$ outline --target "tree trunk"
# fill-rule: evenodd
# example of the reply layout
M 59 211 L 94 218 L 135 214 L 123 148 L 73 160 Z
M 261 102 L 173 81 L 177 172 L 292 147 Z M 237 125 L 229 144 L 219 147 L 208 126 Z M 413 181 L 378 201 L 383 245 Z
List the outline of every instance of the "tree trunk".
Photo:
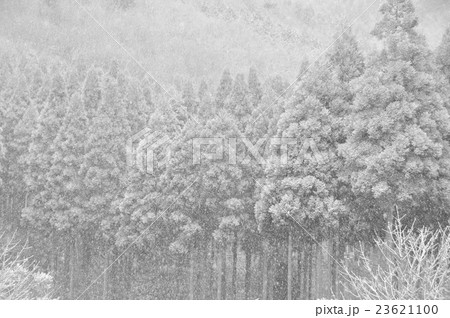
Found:
M 50 262 L 51 266 L 50 267 L 53 274 L 54 282 L 54 283 L 57 287 L 60 282 L 59 283 L 58 263 L 58 244 L 55 231 L 53 230 L 51 235 L 52 245 L 52 250 L 50 254 L 50 258 L 51 258 Z
M 192 246 L 190 253 L 190 257 L 189 276 L 189 298 L 190 300 L 194 300 L 195 279 L 195 269 L 194 265 L 195 261 L 195 250 Z
M 268 267 L 269 255 L 269 246 L 268 241 L 264 239 L 263 245 L 262 262 L 262 276 L 263 281 L 262 286 L 262 299 L 267 301 L 268 297 L 268 273 L 269 265 Z
M 397 205 L 394 205 L 394 207 L 390 212 L 388 215 L 388 235 L 387 242 L 389 247 L 395 250 L 393 233 L 395 229 L 393 228 L 396 226 L 395 222 L 396 218 L 399 218 L 398 209 Z M 399 288 L 400 281 L 399 279 L 398 264 L 396 259 L 393 260 L 394 264 L 393 264 L 396 269 L 394 272 L 392 284 L 396 293 L 398 292 Z
M 338 233 L 333 236 L 332 243 L 332 249 L 331 253 L 332 257 L 331 262 L 331 287 L 333 296 L 336 298 L 338 295 L 337 287 L 338 285 L 337 283 L 338 277 L 339 253 L 338 251 L 339 241 L 340 234 Z
M 74 295 L 75 295 L 74 291 L 75 277 L 75 267 L 76 255 L 75 251 L 76 245 L 75 247 L 76 242 L 75 240 L 76 238 L 72 236 L 70 239 L 70 269 L 69 288 L 69 299 L 74 299 Z
M 83 299 L 90 299 L 90 290 L 85 289 L 90 285 L 91 257 L 92 259 L 91 246 L 94 242 L 89 242 L 92 238 L 91 234 L 88 229 L 87 231 L 84 231 L 80 237 L 81 243 L 81 258 L 80 262 L 81 266 L 81 275 L 82 277 L 80 286 L 82 290 L 86 290 L 83 295 Z
M 227 299 L 227 294 L 226 296 L 227 289 L 226 274 L 227 254 L 227 245 L 226 242 L 223 246 L 223 248 L 221 250 L 221 267 L 220 265 L 221 271 L 221 278 L 220 276 L 221 284 L 221 298 L 219 299 Z
M 106 248 L 106 254 L 105 259 L 106 257 L 105 265 L 105 269 L 103 275 L 103 293 L 102 298 L 103 300 L 107 300 L 109 296 L 109 276 L 110 256 L 110 252 L 108 248 Z
M 218 300 L 222 299 L 222 277 L 221 279 L 222 274 L 221 261 L 221 256 L 220 245 L 218 244 L 216 244 L 216 253 L 215 257 L 217 273 L 217 298 Z
M 238 244 L 237 233 L 234 234 L 234 239 L 232 247 L 232 258 L 233 256 L 232 263 L 232 268 L 231 287 L 231 294 L 232 299 L 236 299 L 237 293 L 236 283 L 237 279 L 237 260 L 238 254 L 237 256 Z
M 5 204 L 3 197 L 0 200 L 0 217 L 3 218 L 4 218 Z
M 309 282 L 308 287 L 308 299 L 313 299 L 313 284 L 315 283 L 314 278 L 314 266 L 313 268 L 314 262 L 314 248 L 313 250 L 314 245 L 313 244 L 315 243 L 310 243 L 309 248 L 308 255 L 309 263 L 308 270 L 309 268 L 308 278 Z
M 8 220 L 12 220 L 13 218 L 13 214 L 14 216 L 13 212 L 14 196 L 10 196 L 10 203 L 9 210 L 9 214 L 7 218 Z
M 345 255 L 346 247 L 346 243 L 347 243 L 341 235 L 340 234 L 337 248 L 338 252 L 338 265 L 343 264 Z M 340 273 L 341 273 L 338 269 L 337 271 L 337 286 L 338 296 L 343 297 L 344 287 L 343 282 L 343 278 Z
M 135 272 L 134 271 L 134 265 L 133 267 L 135 255 L 133 250 L 131 250 L 127 253 L 129 254 L 127 258 L 127 266 L 125 275 L 126 279 L 125 284 L 125 290 L 126 290 L 124 299 L 132 299 L 132 292 L 131 294 L 132 288 L 132 280 L 133 282 Z
M 215 284 L 214 274 L 217 269 L 215 267 L 217 266 L 217 262 L 214 260 L 216 259 L 215 246 L 214 240 L 211 240 L 210 251 L 210 257 L 208 261 L 209 267 L 209 289 L 210 293 L 209 295 L 210 299 L 214 299 L 214 293 L 213 291 L 218 287 Z
M 200 299 L 204 300 L 208 299 L 208 294 L 207 296 L 208 291 L 209 277 L 209 266 L 208 260 L 209 252 L 208 243 L 206 243 L 202 245 L 202 250 L 205 251 L 203 254 L 201 269 L 201 274 L 200 272 L 201 278 L 201 294 Z
M 245 299 L 249 299 L 250 295 L 251 287 L 251 269 L 252 255 L 250 249 L 246 249 L 245 252 L 245 261 L 246 259 L 245 268 L 245 288 L 244 286 L 245 292 Z
M 63 291 L 65 299 L 71 299 L 70 296 L 70 283 L 71 267 L 70 269 L 71 263 L 71 241 L 70 232 L 65 234 L 63 245 L 64 248 L 63 253 L 62 274 L 61 277 L 62 277 L 61 286 L 63 287 Z
M 118 300 L 123 299 L 122 290 L 123 292 L 123 275 L 121 275 L 121 270 L 124 266 L 126 255 L 122 255 L 119 260 L 120 251 L 117 246 L 113 244 L 110 255 L 111 259 L 109 261 L 111 265 L 110 268 L 108 278 L 108 289 L 109 297 L 114 300 Z
M 297 264 L 297 272 L 298 278 L 297 276 L 298 282 L 298 299 L 303 299 L 303 284 L 304 286 L 303 278 L 302 273 L 303 275 L 303 248 L 301 247 L 299 247 L 297 253 L 298 253 Z
M 23 207 L 27 208 L 28 206 L 28 198 L 29 192 L 27 191 L 25 195 L 25 201 L 24 205 L 26 205 Z
M 218 275 L 217 293 L 217 297 L 219 300 L 224 299 L 226 299 L 226 244 L 222 245 L 218 245 L 217 261 Z
M 292 300 L 292 271 L 293 267 L 292 260 L 292 236 L 291 231 L 289 231 L 288 236 L 288 255 L 287 260 L 288 264 L 287 275 L 287 298 L 288 300 Z
M 267 263 L 267 271 L 268 275 L 267 282 L 267 298 L 268 300 L 272 300 L 274 299 L 275 281 L 276 270 L 277 260 L 274 256 L 271 247 L 269 247 L 269 251 Z
M 303 299 L 308 299 L 308 288 L 309 282 L 308 278 L 309 270 L 309 243 L 305 243 L 305 245 L 303 249 Z
M 312 275 L 311 276 L 312 268 L 312 244 L 307 242 L 304 254 L 304 295 L 305 299 L 311 299 L 311 295 L 312 281 L 311 283 Z

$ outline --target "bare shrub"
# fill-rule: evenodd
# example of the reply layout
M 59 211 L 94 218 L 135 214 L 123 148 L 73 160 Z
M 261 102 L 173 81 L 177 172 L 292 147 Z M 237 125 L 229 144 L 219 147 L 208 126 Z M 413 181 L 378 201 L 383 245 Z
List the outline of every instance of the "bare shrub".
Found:
M 365 248 L 361 247 L 358 267 L 343 264 L 342 276 L 345 280 L 345 292 L 357 299 L 372 300 L 432 300 L 445 299 L 449 297 L 450 261 L 450 233 L 448 229 L 440 229 L 435 231 L 425 228 L 418 230 L 413 227 L 408 229 L 402 229 L 401 222 L 398 218 L 393 228 L 386 233 L 391 239 L 386 240 L 376 239 L 375 253 L 379 256 L 374 258 Z
M 29 260 L 25 255 L 26 248 L 26 244 L 22 244 L 15 240 L 14 234 L 11 238 L 7 238 L 3 233 L 0 237 L 0 299 L 8 299 L 12 300 L 23 299 L 47 299 L 51 298 L 52 278 L 50 275 L 40 272 L 34 263 Z

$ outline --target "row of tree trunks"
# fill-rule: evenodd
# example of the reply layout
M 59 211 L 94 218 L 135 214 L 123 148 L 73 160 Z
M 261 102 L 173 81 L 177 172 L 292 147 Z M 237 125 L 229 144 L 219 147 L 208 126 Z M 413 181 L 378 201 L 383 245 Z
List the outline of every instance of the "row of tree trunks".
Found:
M 182 262 L 180 257 L 174 271 L 178 273 L 175 278 L 177 286 L 172 294 L 174 298 L 204 299 L 249 299 L 253 298 L 270 299 L 310 299 L 340 296 L 339 262 L 343 255 L 342 244 L 338 235 L 328 242 L 321 244 L 306 242 L 295 242 L 294 236 L 290 232 L 286 242 L 277 247 L 271 246 L 268 240 L 264 238 L 261 251 L 257 253 L 248 248 L 240 250 L 236 235 L 230 244 L 221 244 L 211 241 L 190 250 Z M 101 275 L 99 282 L 93 285 L 82 295 L 82 299 L 97 297 L 104 299 L 126 299 L 132 296 L 131 289 L 134 278 L 133 268 L 137 266 L 130 251 L 121 256 L 120 250 L 112 244 L 105 244 L 102 263 L 102 275 L 97 271 L 90 275 L 91 253 L 87 236 L 71 233 L 62 239 L 58 239 L 57 233 L 53 233 L 52 238 L 54 250 L 50 257 L 52 271 L 55 276 L 57 285 L 67 291 L 64 298 L 75 299 L 88 288 L 92 281 Z M 215 296 L 210 292 L 216 290 Z
M 87 236 L 76 233 L 70 232 L 59 233 L 55 231 L 50 234 L 52 248 L 48 257 L 49 270 L 52 274 L 54 278 L 55 289 L 60 290 L 60 297 L 67 299 L 77 299 L 79 296 L 82 299 L 92 299 L 94 294 L 99 295 L 103 299 L 126 299 L 131 288 L 131 281 L 133 277 L 133 261 L 131 252 L 122 255 L 120 250 L 114 245 L 108 244 L 104 244 L 103 253 L 103 258 L 99 271 L 91 274 L 92 260 L 92 254 L 91 239 Z M 100 295 L 98 292 L 100 287 Z
M 191 299 L 233 299 L 242 298 L 246 299 L 257 298 L 268 299 L 272 298 L 274 284 L 273 279 L 278 270 L 277 265 L 282 257 L 282 262 L 287 262 L 287 294 L 286 299 L 307 299 L 335 297 L 340 298 L 345 297 L 339 268 L 345 252 L 345 244 L 337 232 L 329 242 L 318 245 L 308 242 L 298 242 L 292 233 L 288 234 L 283 256 L 272 256 L 271 247 L 267 239 L 263 240 L 261 253 L 244 248 L 241 255 L 239 248 L 239 242 L 236 235 L 230 245 L 223 245 L 210 241 L 190 252 L 188 265 L 179 263 L 180 276 L 187 272 L 189 276 L 184 276 L 189 285 L 180 286 L 174 295 Z M 56 286 L 60 291 L 64 291 L 63 298 L 75 299 L 83 292 L 82 299 L 100 297 L 106 299 L 127 299 L 133 277 L 133 262 L 131 256 L 123 255 L 103 276 L 96 285 L 84 292 L 92 281 L 97 278 L 98 273 L 92 273 L 92 245 L 95 241 L 90 233 L 68 233 L 64 235 L 55 231 L 51 235 L 52 248 L 48 256 L 49 271 L 53 273 Z M 118 250 L 110 249 L 105 255 L 102 268 L 107 268 L 119 255 Z M 397 212 L 393 209 L 387 217 L 387 227 L 393 227 L 393 214 Z M 119 272 L 121 277 L 118 282 L 113 281 Z M 3 205 L 10 206 L 12 200 L 8 199 Z M 255 272 L 256 266 L 262 270 Z M 214 289 L 216 295 L 210 294 Z M 227 262 L 227 254 L 231 256 Z M 183 267 L 189 269 L 183 272 Z M 252 276 L 252 269 L 256 274 Z
M 238 264 L 240 262 L 237 236 L 230 246 L 226 244 L 220 244 L 214 241 L 203 244 L 203 248 L 199 250 L 193 249 L 189 250 L 187 273 L 188 280 L 187 291 L 188 299 L 211 299 L 211 290 L 216 290 L 216 295 L 212 298 L 221 299 L 236 299 L 239 297 L 238 292 Z M 252 291 L 252 260 L 253 254 L 249 249 L 243 252 L 245 257 L 244 290 L 243 298 L 249 299 Z M 182 294 L 181 290 L 183 286 L 179 286 L 175 294 L 180 298 Z M 231 264 L 227 263 L 228 256 L 227 255 L 231 246 Z M 183 268 L 183 264 L 178 263 L 177 268 L 178 271 Z M 230 264 L 232 268 L 227 268 Z M 226 280 L 230 277 L 230 281 Z M 196 268 L 199 267 L 200 271 Z
M 13 193 L 1 193 L 0 206 L 0 225 L 3 231 L 7 231 L 11 233 L 17 233 L 17 230 L 24 228 L 21 225 L 21 217 L 23 208 L 27 207 L 28 196 L 27 192 L 17 191 Z M 5 190 L 14 187 L 3 184 Z
M 123 251 L 113 244 L 106 243 L 104 249 L 104 261 L 101 270 L 101 275 L 103 279 L 102 290 L 102 299 L 109 299 L 118 300 L 129 299 L 131 287 L 132 288 L 134 256 L 132 250 Z

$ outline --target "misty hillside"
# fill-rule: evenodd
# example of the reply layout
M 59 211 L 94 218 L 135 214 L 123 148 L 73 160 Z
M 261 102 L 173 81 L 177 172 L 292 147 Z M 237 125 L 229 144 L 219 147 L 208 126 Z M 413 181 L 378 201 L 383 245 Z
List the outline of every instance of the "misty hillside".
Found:
M 372 46 L 367 36 L 378 16 L 379 1 L 367 0 L 285 0 L 281 1 L 267 0 L 211 0 L 166 0 L 138 1 L 128 8 L 118 8 L 112 4 L 112 0 L 53 1 L 41 0 L 2 0 L 0 6 L 0 43 L 3 50 L 16 46 L 25 46 L 32 49 L 58 55 L 66 59 L 92 59 L 99 60 L 114 57 L 133 64 L 132 60 L 108 34 L 118 40 L 130 54 L 143 64 L 152 75 L 165 82 L 171 82 L 178 77 L 215 79 L 225 67 L 232 67 L 232 71 L 242 71 L 252 64 L 265 76 L 280 74 L 291 80 L 297 73 L 302 61 L 305 57 L 313 58 L 331 43 L 334 35 L 345 26 L 354 21 L 353 30 L 366 50 Z M 443 0 L 416 0 L 417 9 L 422 21 L 421 28 L 432 46 L 437 45 L 449 19 L 450 4 Z

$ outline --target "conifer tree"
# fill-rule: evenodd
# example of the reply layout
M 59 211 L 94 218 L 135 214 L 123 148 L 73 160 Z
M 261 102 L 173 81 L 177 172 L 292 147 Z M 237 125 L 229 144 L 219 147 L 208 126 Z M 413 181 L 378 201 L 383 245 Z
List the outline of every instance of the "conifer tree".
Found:
M 53 185 L 49 178 L 49 174 L 52 167 L 52 160 L 54 152 L 53 143 L 63 122 L 67 107 L 67 95 L 64 80 L 60 74 L 57 73 L 53 76 L 51 89 L 46 103 L 39 115 L 37 122 L 37 127 L 32 136 L 32 140 L 29 146 L 28 154 L 25 159 L 27 168 L 26 179 L 27 189 L 30 198 L 29 203 L 23 210 L 22 215 L 31 227 L 37 230 L 40 237 L 45 239 L 48 243 L 42 247 L 46 250 L 47 259 L 44 264 L 54 276 L 55 287 L 59 285 L 61 281 L 59 264 L 61 244 L 61 239 L 56 233 L 52 225 L 51 221 L 56 212 L 56 207 L 53 192 Z
M 184 107 L 189 114 L 193 115 L 197 113 L 198 109 L 198 103 L 195 97 L 194 89 L 192 84 L 190 81 L 186 82 L 183 88 L 182 97 L 182 102 Z
M 118 8 L 122 10 L 125 10 L 131 8 L 135 5 L 135 0 L 113 0 L 114 5 Z
M 437 64 L 440 69 L 445 76 L 448 81 L 450 82 L 450 28 L 447 28 L 441 42 L 440 46 L 437 48 L 436 53 L 436 58 Z
M 203 101 L 204 98 L 208 91 L 208 87 L 207 83 L 203 80 L 202 80 L 199 87 L 198 92 L 198 98 L 200 102 Z
M 238 74 L 233 84 L 233 88 L 229 96 L 229 98 L 226 104 L 226 108 L 230 114 L 236 116 L 237 121 L 239 129 L 244 130 L 245 124 L 249 122 L 249 118 L 252 113 L 252 106 L 249 100 L 249 93 L 247 85 L 243 74 Z
M 266 181 L 261 190 L 261 198 L 256 205 L 255 210 L 261 228 L 270 233 L 271 228 L 278 228 L 277 239 L 291 244 L 292 235 L 303 237 L 304 241 L 319 242 L 326 239 L 332 239 L 335 233 L 342 231 L 340 225 L 344 216 L 349 214 L 345 195 L 342 191 L 347 183 L 339 174 L 344 162 L 338 154 L 338 145 L 345 141 L 345 118 L 349 112 L 353 96 L 349 90 L 349 82 L 360 75 L 364 66 L 362 56 L 353 37 L 347 34 L 339 39 L 328 55 L 326 63 L 313 65 L 299 80 L 299 90 L 292 95 L 277 123 L 277 131 L 275 135 L 282 142 L 290 142 L 285 162 L 281 162 L 280 149 L 275 151 L 275 157 L 269 161 L 265 172 Z M 288 275 L 290 280 L 292 274 L 289 265 L 291 255 L 288 255 Z M 288 295 L 292 296 L 292 284 L 288 281 Z
M 141 84 L 142 90 L 141 88 L 144 99 L 146 108 L 146 113 L 148 113 L 149 117 L 155 110 L 155 105 L 153 101 L 152 93 L 151 89 L 148 84 L 147 81 L 143 81 Z
M 51 190 L 51 199 L 46 203 L 51 205 L 53 210 L 53 214 L 50 219 L 50 225 L 59 233 L 64 237 L 65 252 L 64 257 L 66 265 L 63 284 L 67 292 L 66 297 L 74 299 L 75 295 L 76 266 L 75 253 L 76 244 L 82 229 L 86 228 L 90 221 L 89 216 L 85 213 L 84 204 L 84 186 L 82 177 L 79 173 L 83 161 L 88 120 L 81 97 L 77 92 L 72 97 L 68 106 L 67 112 L 61 127 L 52 145 L 52 160 L 50 169 L 47 175 L 47 179 Z
M 33 134 L 29 149 L 29 153 L 26 159 L 28 169 L 26 178 L 29 191 L 32 193 L 32 200 L 30 206 L 24 210 L 24 217 L 30 221 L 34 226 L 39 227 L 49 223 L 51 215 L 51 207 L 45 205 L 51 197 L 51 191 L 48 185 L 46 175 L 50 170 L 53 153 L 52 145 L 62 124 L 66 110 L 67 98 L 63 79 L 61 75 L 57 74 L 53 79 L 52 86 L 48 100 L 38 119 L 37 127 Z
M 99 107 L 101 100 L 101 93 L 99 73 L 97 69 L 92 68 L 88 71 L 83 87 L 83 99 L 84 107 L 89 117 L 92 117 Z
M 339 218 L 346 210 L 345 204 L 340 199 L 338 195 L 339 181 L 337 174 L 340 166 L 336 154 L 336 145 L 333 134 L 334 118 L 328 109 L 313 95 L 309 92 L 305 91 L 297 102 L 288 105 L 278 124 L 278 137 L 282 141 L 293 140 L 287 155 L 287 162 L 280 162 L 281 158 L 270 161 L 266 169 L 266 184 L 261 191 L 261 199 L 255 207 L 259 222 L 263 230 L 271 231 L 263 225 L 273 226 L 282 230 L 276 233 L 278 240 L 287 241 L 289 235 L 301 236 L 306 241 L 311 240 L 310 234 L 316 242 L 331 237 L 332 230 L 337 229 Z
M 21 185 L 24 186 L 24 171 L 26 171 L 26 160 L 28 153 L 29 148 L 32 141 L 32 137 L 38 123 L 39 114 L 35 103 L 31 103 L 16 126 L 14 130 L 14 137 L 16 144 L 16 148 L 18 152 L 17 165 L 17 174 L 21 175 L 20 182 Z M 25 202 L 25 206 L 27 206 L 27 202 Z
M 248 80 L 248 87 L 250 95 L 250 101 L 252 105 L 253 110 L 254 109 L 260 104 L 262 96 L 262 87 L 260 82 L 258 78 L 256 69 L 252 67 L 249 71 Z
M 103 80 L 102 97 L 101 104 L 95 115 L 89 123 L 89 136 L 87 140 L 87 152 L 84 158 L 82 169 L 85 180 L 88 207 L 88 211 L 92 211 L 92 216 L 97 219 L 109 211 L 111 202 L 115 199 L 120 191 L 122 180 L 121 172 L 125 171 L 126 165 L 124 144 L 126 144 L 126 139 L 129 134 L 129 128 L 125 112 L 118 98 L 118 92 L 117 83 L 115 79 L 106 75 Z
M 15 131 L 21 119 L 31 103 L 28 90 L 27 79 L 22 75 L 14 75 L 17 86 L 10 96 L 8 93 L 7 102 L 0 102 L 0 112 L 2 112 L 2 123 L 0 126 L 2 130 L 4 152 L 2 160 L 3 171 L 2 178 L 5 186 L 3 195 L 5 199 L 4 207 L 5 219 L 9 220 L 10 224 L 20 225 L 20 214 L 21 204 L 24 194 L 23 171 L 20 166 L 19 161 L 20 156 L 26 151 L 20 144 L 15 135 Z
M 206 82 L 202 81 L 201 86 L 200 85 L 198 96 L 199 94 L 199 114 L 198 119 L 202 119 L 211 118 L 216 111 L 217 104 L 215 103 L 214 98 L 208 88 Z
M 125 248 L 133 244 L 133 248 L 137 253 L 148 250 L 148 246 L 152 246 L 150 254 L 157 259 L 161 258 L 161 252 L 166 257 L 172 253 L 185 253 L 185 245 L 178 243 L 180 238 L 178 229 L 182 228 L 181 220 L 171 218 L 171 214 L 176 207 L 174 203 L 179 201 L 177 197 L 180 193 L 183 183 L 187 181 L 186 177 L 177 184 L 169 174 L 173 161 L 167 157 L 168 152 L 178 141 L 183 124 L 179 123 L 173 112 L 168 108 L 166 104 L 155 105 L 157 109 L 151 115 L 147 126 L 149 130 L 148 135 L 152 139 L 148 141 L 157 143 L 166 140 L 168 144 L 162 144 L 154 149 L 150 149 L 154 155 L 151 170 L 146 164 L 142 164 L 149 152 L 145 153 L 146 149 L 142 149 L 142 155 L 135 158 L 142 163 L 139 165 L 129 166 L 126 175 L 124 194 L 114 202 L 115 217 L 113 226 L 117 229 L 115 236 L 116 243 L 119 248 Z M 183 278 L 178 276 L 178 271 L 183 268 L 179 267 L 172 273 L 174 280 L 166 283 L 170 286 Z M 174 287 L 171 298 L 181 297 L 181 291 Z M 158 268 L 153 268 L 150 275 L 156 279 L 159 275 Z M 157 222 L 154 227 L 148 232 L 149 226 Z M 182 166 L 174 168 L 182 170 Z
M 43 85 L 44 79 L 44 75 L 43 75 L 41 70 L 37 67 L 33 68 L 35 69 L 30 70 L 31 75 L 32 73 L 32 78 L 30 81 L 29 93 L 31 99 L 36 100 Z
M 181 134 L 182 137 L 173 150 L 173 156 L 168 174 L 173 194 L 178 193 L 178 197 L 171 213 L 171 218 L 178 229 L 176 233 L 176 240 L 172 243 L 171 249 L 186 253 L 210 245 L 212 237 L 220 256 L 217 263 L 218 274 L 217 297 L 226 298 L 226 251 L 231 244 L 233 252 L 233 265 L 237 259 L 237 249 L 243 217 L 244 209 L 248 208 L 251 183 L 243 179 L 242 167 L 229 160 L 227 150 L 223 154 L 224 158 L 215 160 L 205 156 L 206 153 L 220 151 L 217 144 L 203 144 L 200 149 L 201 157 L 198 163 L 192 162 L 198 153 L 193 148 L 192 142 L 197 138 L 215 139 L 219 143 L 228 143 L 228 137 L 238 137 L 240 133 L 236 124 L 236 117 L 223 108 L 214 116 L 204 119 L 202 127 L 192 120 L 187 122 Z M 231 297 L 236 297 L 236 272 L 233 267 L 231 274 L 232 280 L 231 289 L 232 293 Z
M 225 103 L 228 96 L 231 92 L 233 83 L 229 69 L 225 69 L 223 73 L 218 87 L 216 93 L 216 97 L 215 101 L 217 106 L 219 109 L 225 107 Z
M 123 102 L 126 108 L 127 119 L 130 126 L 131 131 L 135 133 L 143 129 L 146 125 L 149 119 L 152 109 L 151 95 L 146 97 L 144 92 L 139 82 L 135 79 L 131 78 L 127 78 L 125 83 L 127 83 L 122 96 Z M 147 102 L 146 98 L 149 98 L 149 102 Z
M 70 98 L 72 95 L 80 90 L 79 74 L 75 71 L 77 70 L 69 70 L 67 75 L 65 77 L 67 78 L 66 83 L 66 89 L 68 97 Z
M 85 153 L 80 171 L 83 179 L 85 208 L 89 223 L 84 236 L 87 242 L 83 243 L 84 249 L 83 266 L 85 273 L 85 284 L 89 284 L 88 279 L 92 272 L 89 267 L 91 260 L 89 256 L 92 252 L 92 248 L 89 244 L 89 240 L 95 240 L 104 246 L 103 252 L 107 262 L 119 252 L 114 245 L 115 226 L 113 202 L 119 199 L 125 186 L 126 156 L 125 147 L 127 138 L 130 134 L 130 126 L 127 120 L 126 110 L 120 98 L 120 86 L 116 78 L 106 74 L 102 79 L 102 99 L 99 107 L 89 122 L 89 127 Z M 108 280 L 108 275 L 104 281 L 105 298 L 117 297 L 117 290 L 111 290 L 108 286 L 118 286 Z M 114 266 L 113 272 L 118 268 Z
M 380 55 L 369 64 L 363 76 L 354 82 L 353 89 L 356 95 L 352 113 L 350 117 L 351 127 L 350 135 L 341 149 L 346 161 L 353 191 L 359 195 L 367 195 L 376 201 L 379 209 L 386 213 L 388 226 L 392 225 L 392 216 L 399 210 L 402 215 L 408 213 L 414 219 L 413 208 L 424 213 L 429 209 L 421 209 L 423 202 L 433 201 L 436 214 L 442 208 L 438 202 L 445 202 L 448 185 L 448 146 L 446 140 L 450 131 L 449 116 L 438 89 L 433 62 L 430 53 L 422 36 L 416 32 L 417 20 L 412 2 L 408 0 L 389 0 L 381 7 L 382 19 L 376 26 L 372 34 L 384 42 L 384 48 Z M 430 217 L 430 222 L 436 218 Z
M 116 204 L 122 215 L 120 219 L 120 226 L 117 238 L 118 244 L 122 246 L 132 242 L 134 237 L 142 233 L 147 225 L 161 217 L 162 222 L 166 216 L 158 215 L 163 212 L 172 196 L 167 178 L 167 169 L 166 154 L 164 150 L 157 156 L 155 148 L 155 154 L 157 158 L 154 158 L 152 169 L 148 170 L 147 164 L 135 162 L 135 165 L 128 167 L 125 194 Z M 179 132 L 173 121 L 173 115 L 168 109 L 161 106 L 151 115 L 147 126 L 149 129 L 150 136 L 154 136 L 154 142 L 158 142 L 158 138 L 163 138 L 167 136 L 170 140 L 172 144 L 163 146 L 171 146 Z M 156 237 L 150 232 L 142 235 L 140 241 L 136 242 L 138 246 L 142 245 L 147 240 L 152 241 Z M 136 160 L 145 160 L 145 155 L 141 158 L 136 158 Z
M 332 49 L 328 54 L 328 59 L 332 66 L 334 75 L 340 83 L 348 84 L 352 79 L 359 77 L 363 73 L 365 66 L 364 58 L 359 48 L 355 38 L 349 31 L 345 31 L 336 42 Z
M 86 217 L 83 212 L 83 183 L 79 171 L 83 162 L 85 146 L 86 134 L 88 126 L 88 119 L 79 93 L 72 96 L 67 112 L 61 127 L 53 143 L 51 168 L 48 175 L 48 179 L 51 184 L 53 190 L 55 213 L 51 219 L 53 227 L 60 231 L 70 230 L 86 223 Z

